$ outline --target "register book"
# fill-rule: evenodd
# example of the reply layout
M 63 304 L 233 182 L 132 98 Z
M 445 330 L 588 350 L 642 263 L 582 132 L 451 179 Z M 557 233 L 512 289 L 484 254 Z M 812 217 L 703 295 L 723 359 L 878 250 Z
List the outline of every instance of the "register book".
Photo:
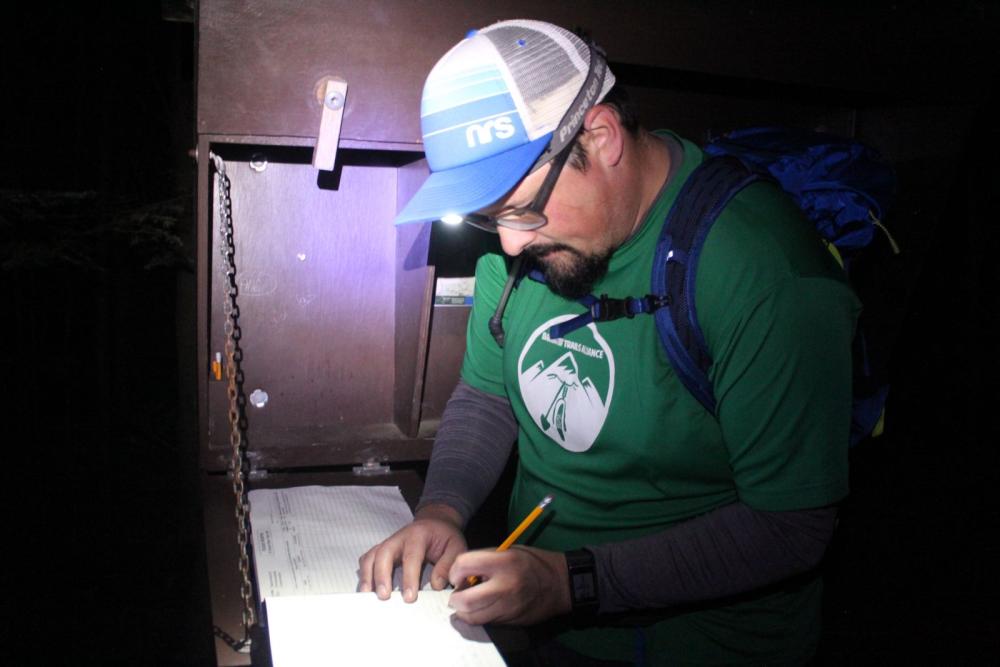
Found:
M 425 584 L 415 603 L 404 603 L 399 592 L 399 569 L 390 601 L 381 601 L 372 593 L 357 593 L 359 556 L 413 519 L 398 487 L 381 486 L 333 487 L 308 486 L 288 489 L 260 489 L 249 492 L 256 576 L 265 611 L 274 667 L 300 667 L 326 665 L 384 664 L 427 665 L 504 665 L 502 658 L 482 627 L 468 625 L 455 618 L 446 603 L 451 591 L 432 591 Z M 425 568 L 425 583 L 430 568 Z

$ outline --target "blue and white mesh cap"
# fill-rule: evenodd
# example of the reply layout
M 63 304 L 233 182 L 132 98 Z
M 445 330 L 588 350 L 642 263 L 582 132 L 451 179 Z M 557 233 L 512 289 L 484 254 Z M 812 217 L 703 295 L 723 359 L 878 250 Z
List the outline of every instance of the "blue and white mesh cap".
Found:
M 584 84 L 590 67 L 591 48 L 575 34 L 553 24 L 530 20 L 507 20 L 470 33 L 439 60 L 426 79 L 421 104 L 421 122 L 424 150 L 432 174 L 395 218 L 395 224 L 436 220 L 449 215 L 463 215 L 493 204 L 516 185 L 538 161 L 550 141 L 560 147 L 574 138 L 575 130 L 552 137 Z M 589 101 L 589 107 L 601 100 L 614 84 L 614 76 L 607 70 L 599 96 Z

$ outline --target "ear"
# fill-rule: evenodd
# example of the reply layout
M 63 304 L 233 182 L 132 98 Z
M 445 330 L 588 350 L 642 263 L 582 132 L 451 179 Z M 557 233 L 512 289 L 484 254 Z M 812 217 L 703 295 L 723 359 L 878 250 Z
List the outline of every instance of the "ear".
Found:
M 616 112 L 609 106 L 602 104 L 598 104 L 587 111 L 583 126 L 586 130 L 580 139 L 590 158 L 600 162 L 606 166 L 616 166 L 621 160 L 624 153 L 625 131 Z

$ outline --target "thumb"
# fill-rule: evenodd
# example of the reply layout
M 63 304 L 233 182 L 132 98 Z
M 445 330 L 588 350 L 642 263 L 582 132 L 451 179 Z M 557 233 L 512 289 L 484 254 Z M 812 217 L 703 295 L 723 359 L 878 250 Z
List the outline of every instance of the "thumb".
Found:
M 449 571 L 448 576 L 453 586 L 457 588 L 464 588 L 469 577 L 475 577 L 479 580 L 484 580 L 489 578 L 496 567 L 496 551 L 483 549 L 466 552 L 459 557 Z

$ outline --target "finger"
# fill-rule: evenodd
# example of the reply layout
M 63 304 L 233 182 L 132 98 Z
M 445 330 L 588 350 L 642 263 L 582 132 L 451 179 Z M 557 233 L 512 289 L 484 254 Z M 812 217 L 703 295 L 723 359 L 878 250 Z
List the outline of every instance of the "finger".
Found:
M 431 574 L 431 585 L 436 590 L 441 590 L 447 585 L 450 570 L 457 557 L 466 551 L 466 547 L 463 540 L 452 539 L 448 541 L 441 556 L 436 562 Z
M 448 583 L 448 571 L 450 567 L 450 563 L 447 563 L 443 557 L 434 566 L 431 573 L 430 583 L 434 590 L 443 590 Z
M 359 559 L 359 586 L 358 588 L 359 592 L 372 592 L 372 567 L 374 559 L 374 555 L 375 547 L 364 553 Z
M 388 541 L 378 547 L 374 556 L 373 573 L 373 582 L 376 594 L 380 599 L 385 600 L 389 598 L 392 590 L 392 574 L 398 560 L 399 548 L 396 542 Z
M 402 560 L 402 577 L 403 599 L 407 602 L 415 602 L 420 583 L 420 577 L 426 551 L 424 543 L 410 541 L 405 545 Z
M 449 599 L 449 606 L 454 609 L 456 617 L 469 624 L 480 625 L 490 622 L 503 619 L 504 610 L 503 597 L 497 590 L 495 586 L 486 583 L 480 586 L 452 593 Z

